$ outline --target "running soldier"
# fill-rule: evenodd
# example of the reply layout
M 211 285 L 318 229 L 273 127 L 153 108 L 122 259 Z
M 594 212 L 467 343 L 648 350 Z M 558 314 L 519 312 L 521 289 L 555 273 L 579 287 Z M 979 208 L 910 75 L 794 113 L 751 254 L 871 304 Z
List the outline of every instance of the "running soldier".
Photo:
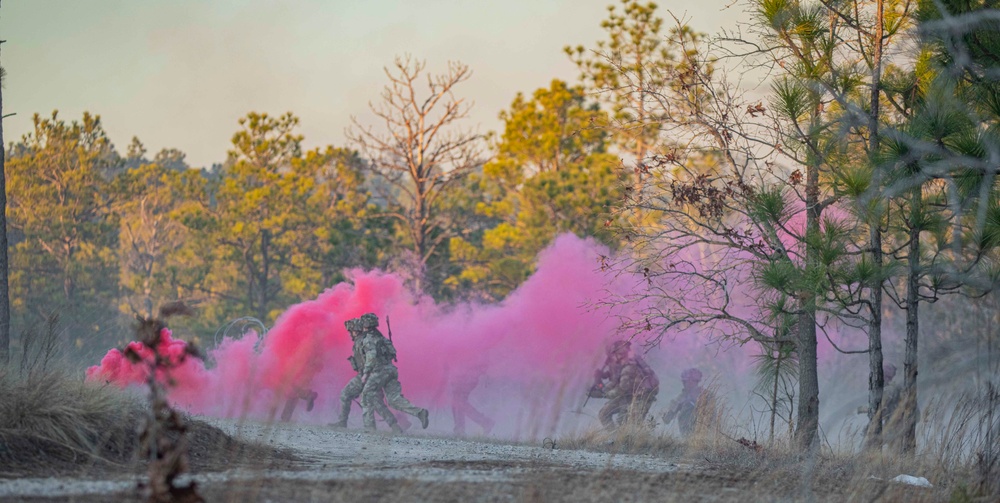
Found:
M 425 430 L 428 426 L 428 410 L 413 405 L 401 394 L 401 385 L 398 379 L 398 369 L 393 363 L 396 357 L 396 351 L 391 341 L 382 335 L 378 328 L 378 317 L 373 313 L 366 313 L 360 318 L 361 326 L 364 331 L 362 343 L 363 364 L 362 379 L 363 387 L 361 395 L 364 425 L 366 429 L 375 430 L 374 414 L 382 399 L 382 393 L 391 408 L 416 416 Z
M 599 419 L 606 430 L 613 431 L 623 424 L 639 425 L 643 423 L 659 390 L 659 381 L 655 374 L 641 356 L 633 354 L 630 343 L 626 341 L 616 341 L 609 346 L 607 359 L 604 367 L 595 373 L 595 386 L 591 389 L 590 396 L 597 398 L 608 398 L 609 400 L 601 409 L 598 415 Z
M 485 371 L 485 362 L 480 362 L 459 371 L 452 380 L 452 408 L 454 423 L 454 434 L 459 435 L 465 435 L 466 416 L 481 427 L 484 435 L 489 435 L 495 425 L 495 421 L 475 408 L 470 401 L 470 396 L 474 389 L 478 386 Z
M 299 400 L 306 400 L 306 411 L 312 411 L 316 399 L 319 395 L 315 391 L 298 387 L 293 387 L 290 395 L 287 399 L 282 411 L 281 418 L 281 422 L 289 422 L 299 401 Z
M 690 437 L 695 431 L 700 420 L 707 421 L 715 416 L 710 409 L 714 406 L 714 401 L 709 392 L 699 385 L 702 378 L 702 372 L 696 368 L 688 368 L 681 373 L 683 388 L 679 396 L 672 401 L 663 417 L 665 427 L 676 418 L 680 432 L 683 437 Z
M 332 427 L 346 428 L 352 402 L 361 396 L 363 388 L 362 371 L 364 367 L 364 356 L 362 350 L 363 330 L 359 319 L 352 319 L 344 322 L 353 343 L 352 356 L 347 358 L 356 374 L 345 386 L 340 395 L 341 410 L 337 422 L 333 423 Z M 397 423 L 395 416 L 388 409 L 383 399 L 375 401 L 374 407 L 376 411 L 390 427 L 393 432 L 401 433 L 402 429 Z

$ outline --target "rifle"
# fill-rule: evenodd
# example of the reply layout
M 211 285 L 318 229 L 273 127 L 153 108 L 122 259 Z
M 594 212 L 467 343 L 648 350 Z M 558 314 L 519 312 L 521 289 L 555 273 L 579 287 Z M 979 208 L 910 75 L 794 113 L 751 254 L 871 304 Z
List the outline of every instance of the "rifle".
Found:
M 584 402 L 579 406 L 575 412 L 581 413 L 586 406 L 590 399 L 595 393 L 598 390 L 602 392 L 604 387 L 603 381 L 605 370 L 608 366 L 606 363 L 605 366 L 595 371 L 595 382 L 588 390 Z
M 392 342 L 392 335 L 390 322 L 388 313 L 386 316 L 386 321 L 388 337 L 388 338 L 391 344 Z M 393 361 L 393 362 L 397 362 L 398 361 L 398 357 L 394 354 Z

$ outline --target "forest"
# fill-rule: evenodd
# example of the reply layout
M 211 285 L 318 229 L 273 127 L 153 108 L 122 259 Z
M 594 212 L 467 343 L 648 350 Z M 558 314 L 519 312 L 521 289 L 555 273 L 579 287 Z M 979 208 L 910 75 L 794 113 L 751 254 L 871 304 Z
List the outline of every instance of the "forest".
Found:
M 429 61 L 407 53 L 386 64 L 384 88 L 372 93 L 368 112 L 353 118 L 344 144 L 305 149 L 296 111 L 248 111 L 234 126 L 227 157 L 207 167 L 191 166 L 177 148 L 149 152 L 140 138 L 110 138 L 96 109 L 75 118 L 38 110 L 31 133 L 5 143 L 8 318 L 0 331 L 0 357 L 14 364 L 47 343 L 77 368 L 96 363 L 108 348 L 127 345 L 135 317 L 153 317 L 158 307 L 181 299 L 199 313 L 171 325 L 194 344 L 211 348 L 225 324 L 249 316 L 270 327 L 289 306 L 314 298 L 360 269 L 390 271 L 402 277 L 410 295 L 447 306 L 501 304 L 536 271 L 538 255 L 564 234 L 574 234 L 604 249 L 593 270 L 640 278 L 633 289 L 595 299 L 595 306 L 617 314 L 617 332 L 648 348 L 692 331 L 755 349 L 757 374 L 771 408 L 770 433 L 786 424 L 790 443 L 807 452 L 821 444 L 818 346 L 831 343 L 841 357 L 865 360 L 869 376 L 866 447 L 881 448 L 885 345 L 901 347 L 896 382 L 902 383 L 899 455 L 925 451 L 916 434 L 928 398 L 917 384 L 930 371 L 960 383 L 967 420 L 982 427 L 961 432 L 963 460 L 978 456 L 995 489 L 1000 469 L 1000 347 L 998 343 L 1000 260 L 1000 18 L 992 2 L 945 0 L 748 0 L 746 20 L 717 34 L 705 34 L 655 4 L 624 0 L 609 7 L 599 41 L 568 41 L 563 53 L 580 70 L 577 81 L 552 80 L 548 87 L 522 90 L 499 112 L 500 130 L 479 133 L 467 122 L 474 98 L 463 91 L 476 70 L 460 62 Z M 864 347 L 839 347 L 843 331 L 862 335 Z

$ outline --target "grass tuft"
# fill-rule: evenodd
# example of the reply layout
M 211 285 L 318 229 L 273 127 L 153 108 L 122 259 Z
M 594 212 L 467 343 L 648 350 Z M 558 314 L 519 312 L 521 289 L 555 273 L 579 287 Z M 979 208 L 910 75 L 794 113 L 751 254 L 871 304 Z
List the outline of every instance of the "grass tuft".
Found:
M 0 449 L 0 471 L 16 471 L 19 462 L 30 462 L 47 454 L 68 459 L 89 459 L 121 464 L 131 459 L 137 447 L 135 426 L 144 413 L 141 403 L 119 390 L 84 382 L 57 371 L 36 372 L 25 375 L 0 368 L 0 436 L 8 446 L 21 445 L 21 449 Z M 36 449 L 26 447 L 37 443 Z

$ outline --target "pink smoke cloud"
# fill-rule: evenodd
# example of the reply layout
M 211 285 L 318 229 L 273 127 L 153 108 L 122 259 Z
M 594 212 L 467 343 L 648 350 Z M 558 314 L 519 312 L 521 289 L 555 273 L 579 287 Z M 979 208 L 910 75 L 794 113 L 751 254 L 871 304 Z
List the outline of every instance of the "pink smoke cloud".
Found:
M 609 275 L 601 271 L 599 259 L 609 251 L 592 241 L 570 234 L 559 236 L 538 258 L 536 273 L 503 301 L 496 304 L 436 305 L 430 298 L 411 296 L 399 275 L 378 271 L 349 270 L 349 281 L 332 286 L 317 297 L 289 307 L 260 340 L 253 333 L 238 339 L 227 337 L 202 360 L 190 358 L 170 373 L 169 399 L 191 413 L 223 417 L 275 418 L 287 399 L 301 389 L 318 391 L 317 407 L 308 414 L 300 404 L 294 420 L 324 424 L 335 419 L 341 389 L 354 374 L 347 360 L 352 345 L 343 323 L 368 311 L 380 316 L 380 330 L 388 335 L 386 322 L 390 320 L 404 395 L 418 406 L 432 408 L 432 423 L 448 428 L 452 396 L 451 383 L 459 376 L 478 373 L 483 377 L 471 400 L 507 427 L 507 435 L 536 437 L 554 433 L 568 410 L 579 405 L 594 369 L 604 361 L 606 343 L 613 338 L 634 335 L 641 341 L 645 334 L 619 334 L 620 322 L 604 310 L 590 308 L 609 292 L 631 290 L 643 281 L 642 276 Z M 679 386 L 679 374 L 685 367 L 700 366 L 709 374 L 746 373 L 755 349 L 750 344 L 724 353 L 710 343 L 712 334 L 693 330 L 669 335 L 647 358 L 660 373 L 663 406 Z M 87 370 L 88 379 L 108 381 L 123 387 L 143 384 L 145 372 L 124 358 L 120 351 L 112 348 L 99 364 Z M 164 333 L 165 350 L 182 354 L 185 343 Z M 713 255 L 688 257 L 694 262 Z
M 603 357 L 604 343 L 615 334 L 616 323 L 598 311 L 588 311 L 583 307 L 607 287 L 607 278 L 597 270 L 599 254 L 608 252 L 592 242 L 572 235 L 561 236 L 539 256 L 537 272 L 503 302 L 496 305 L 439 306 L 427 298 L 413 298 L 399 276 L 385 272 L 350 270 L 350 281 L 333 286 L 314 299 L 291 306 L 277 320 L 258 345 L 252 334 L 242 339 L 226 338 L 208 354 L 216 365 L 209 367 L 202 361 L 192 358 L 171 372 L 170 400 L 194 413 L 222 416 L 250 415 L 269 417 L 295 389 L 318 389 L 323 410 L 335 410 L 341 386 L 355 374 L 346 359 L 352 344 L 342 322 L 370 311 L 380 315 L 380 329 L 386 334 L 386 315 L 391 322 L 392 335 L 399 354 L 398 365 L 406 396 L 422 407 L 446 407 L 449 401 L 448 384 L 452 376 L 472 372 L 486 372 L 492 379 L 555 388 L 591 372 L 594 364 Z M 146 376 L 141 367 L 131 363 L 115 348 L 86 373 L 89 379 L 109 381 L 123 387 L 142 383 Z M 166 351 L 183 353 L 184 342 L 165 335 Z M 135 341 L 129 345 L 148 352 Z

